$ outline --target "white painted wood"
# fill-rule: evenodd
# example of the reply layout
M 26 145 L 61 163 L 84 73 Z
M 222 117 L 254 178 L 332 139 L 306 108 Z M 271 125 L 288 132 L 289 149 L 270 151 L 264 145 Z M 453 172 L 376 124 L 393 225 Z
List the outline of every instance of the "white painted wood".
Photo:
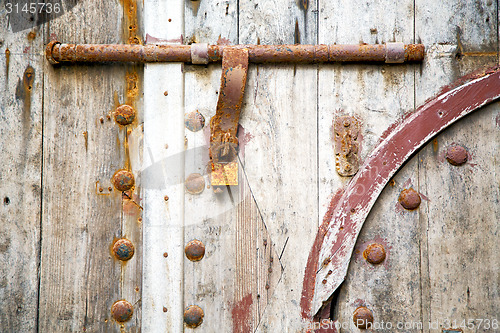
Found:
M 183 185 L 184 173 L 183 153 L 185 148 L 184 135 L 184 90 L 182 64 L 146 64 L 144 72 L 144 166 L 143 170 L 144 204 L 144 251 L 142 309 L 143 315 L 142 328 L 143 332 L 181 332 L 183 325 L 183 250 L 184 187 Z M 184 0 L 162 1 L 151 0 L 144 3 L 144 15 L 145 33 L 157 38 L 179 40 L 183 34 Z M 168 257 L 164 257 L 164 252 L 168 253 Z

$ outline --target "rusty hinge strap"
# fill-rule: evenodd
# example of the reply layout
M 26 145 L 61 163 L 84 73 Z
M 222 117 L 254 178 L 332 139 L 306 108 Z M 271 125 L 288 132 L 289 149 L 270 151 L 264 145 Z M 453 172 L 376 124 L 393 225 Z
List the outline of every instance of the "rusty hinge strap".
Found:
M 373 44 L 343 45 L 238 45 L 234 46 L 222 45 L 195 44 L 189 45 L 161 45 L 151 44 L 143 45 L 121 44 L 63 44 L 54 40 L 46 46 L 46 57 L 50 63 L 55 64 L 62 62 L 103 62 L 107 61 L 126 62 L 181 62 L 197 64 L 205 64 L 211 62 L 217 62 L 222 60 L 227 50 L 237 48 L 247 49 L 249 62 L 254 63 L 314 63 L 337 62 L 376 62 L 397 63 L 422 61 L 424 57 L 424 44 L 410 44 L 406 45 L 402 43 Z
M 238 185 L 238 163 L 237 159 L 238 147 L 237 131 L 247 76 L 249 59 L 248 58 L 248 51 L 246 48 L 230 47 L 225 49 L 222 65 L 221 85 L 218 99 L 216 115 L 211 119 L 210 154 L 212 165 L 211 182 L 213 186 L 232 185 Z

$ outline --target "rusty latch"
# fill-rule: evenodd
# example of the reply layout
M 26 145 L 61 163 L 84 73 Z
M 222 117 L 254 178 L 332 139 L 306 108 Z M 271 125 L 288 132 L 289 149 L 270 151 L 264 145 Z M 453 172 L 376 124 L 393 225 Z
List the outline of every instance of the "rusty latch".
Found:
M 225 48 L 222 64 L 222 74 L 216 114 L 211 120 L 210 125 L 211 130 L 210 143 L 210 157 L 212 166 L 211 181 L 212 186 L 234 185 L 238 185 L 238 144 L 237 133 L 239 120 L 247 76 L 248 66 L 248 50 L 245 48 L 235 47 Z
M 356 174 L 359 168 L 359 157 L 358 159 L 359 144 L 358 137 L 360 129 L 359 122 L 355 117 L 347 116 L 340 116 L 335 119 L 333 128 L 334 132 L 334 148 L 336 165 L 336 169 L 339 175 L 344 176 L 352 176 Z
M 211 179 L 212 186 L 238 185 L 238 146 L 237 131 L 249 63 L 316 63 L 339 62 L 374 62 L 397 63 L 421 61 L 424 57 L 424 46 L 420 44 L 412 44 L 406 45 L 402 43 L 343 45 L 221 45 L 196 44 L 188 45 L 131 45 L 63 44 L 57 41 L 52 41 L 47 45 L 46 56 L 51 65 L 66 62 L 101 62 L 106 61 L 129 62 L 182 62 L 205 65 L 211 62 L 222 61 L 222 76 L 216 115 L 211 119 L 210 155 L 212 172 Z M 358 168 L 357 150 L 359 146 L 355 139 L 359 130 L 357 121 L 350 126 L 338 127 L 339 143 L 337 152 L 337 169 L 340 175 L 347 176 L 355 174 Z

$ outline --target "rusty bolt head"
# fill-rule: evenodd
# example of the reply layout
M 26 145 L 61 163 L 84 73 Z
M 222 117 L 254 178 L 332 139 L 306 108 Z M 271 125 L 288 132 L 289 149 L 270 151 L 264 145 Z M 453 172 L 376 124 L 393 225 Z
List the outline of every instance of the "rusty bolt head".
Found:
M 190 305 L 192 306 L 187 307 L 184 312 L 184 322 L 188 328 L 195 328 L 201 325 L 203 320 L 204 314 L 203 310 L 198 306 L 194 305 Z
M 374 244 L 367 245 L 369 246 L 363 251 L 363 256 L 369 263 L 374 264 L 379 264 L 383 262 L 384 261 L 386 257 L 386 253 L 384 247 L 380 244 L 374 243 Z
M 420 195 L 416 191 L 411 188 L 409 189 L 405 189 L 401 192 L 398 200 L 403 207 L 408 210 L 413 210 L 419 207 L 421 200 Z
M 197 110 L 189 113 L 185 115 L 185 127 L 191 131 L 194 132 L 200 131 L 204 126 L 205 124 L 205 119 L 203 115 Z
M 112 250 L 116 258 L 122 261 L 126 261 L 132 258 L 134 254 L 134 248 L 133 244 L 130 240 L 123 238 L 118 240 L 114 243 Z
M 129 105 L 127 105 L 123 104 L 125 105 L 121 105 L 115 110 L 114 117 L 116 122 L 121 125 L 126 126 L 124 125 L 129 125 L 134 121 L 135 117 L 135 110 Z
M 122 169 L 117 171 L 116 171 L 114 175 L 113 174 L 112 182 L 115 188 L 120 191 L 128 191 L 134 186 L 135 180 L 133 173 L 127 170 Z
M 191 261 L 196 262 L 194 261 L 199 261 L 204 257 L 205 251 L 205 247 L 203 243 L 201 241 L 197 240 L 192 240 L 186 245 L 185 250 L 186 257 Z
M 197 173 L 193 173 L 188 176 L 185 182 L 185 187 L 187 192 L 194 195 L 202 193 L 205 187 L 205 180 L 203 176 L 201 174 Z
M 464 147 L 457 145 L 453 145 L 448 148 L 448 149 L 446 153 L 446 158 L 449 163 L 455 166 L 459 166 L 467 162 L 468 156 L 467 151 Z
M 111 312 L 112 317 L 118 322 L 122 323 L 127 321 L 132 317 L 133 313 L 133 306 L 128 301 L 124 300 L 121 300 L 116 302 L 112 305 Z
M 358 329 L 366 329 L 373 324 L 373 316 L 372 311 L 365 307 L 359 307 L 354 311 L 353 318 L 354 323 Z

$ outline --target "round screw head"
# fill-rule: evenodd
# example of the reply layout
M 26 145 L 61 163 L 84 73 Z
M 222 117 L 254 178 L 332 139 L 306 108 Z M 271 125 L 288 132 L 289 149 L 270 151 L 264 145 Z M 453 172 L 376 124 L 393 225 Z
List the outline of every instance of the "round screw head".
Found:
M 194 261 L 199 261 L 204 257 L 205 251 L 205 247 L 203 243 L 201 241 L 197 240 L 192 240 L 186 245 L 185 250 L 186 257 L 191 261 L 196 262 Z
M 195 328 L 201 325 L 203 320 L 204 314 L 203 310 L 198 306 L 194 305 L 190 305 L 192 306 L 187 307 L 184 312 L 184 322 L 188 328 Z
M 200 131 L 204 126 L 205 124 L 205 119 L 203 115 L 197 110 L 196 110 L 185 115 L 185 127 L 191 131 L 194 132 Z
M 374 264 L 378 264 L 382 263 L 385 259 L 386 257 L 386 253 L 384 248 L 383 245 L 376 243 L 372 244 L 371 244 L 363 251 L 363 256 L 369 263 Z
M 120 191 L 127 191 L 131 189 L 134 185 L 135 183 L 135 179 L 133 173 L 127 170 L 122 169 L 115 172 L 114 176 L 113 174 L 112 182 L 115 188 Z
M 129 125 L 134 121 L 135 117 L 135 111 L 132 106 L 123 104 L 125 105 L 120 105 L 115 111 L 114 115 L 115 121 L 119 124 L 124 126 Z
M 420 195 L 416 191 L 411 188 L 409 189 L 405 189 L 401 192 L 398 200 L 403 207 L 408 210 L 413 210 L 419 207 L 421 200 Z
M 201 174 L 197 173 L 193 173 L 188 176 L 185 182 L 185 187 L 187 192 L 194 195 L 202 193 L 205 187 L 205 180 L 203 176 Z
M 448 148 L 446 154 L 446 158 L 449 163 L 455 166 L 459 166 L 467 162 L 468 158 L 468 154 L 467 151 L 464 147 L 457 145 L 453 145 L 449 147 Z
M 114 243 L 112 250 L 116 258 L 122 261 L 126 261 L 132 258 L 134 254 L 135 251 L 133 243 L 130 240 L 123 238 L 118 240 Z
M 366 329 L 373 324 L 373 316 L 372 311 L 365 307 L 358 307 L 354 312 L 353 317 L 353 321 L 357 328 L 362 329 Z
M 128 301 L 124 300 L 121 300 L 114 303 L 111 308 L 111 314 L 114 319 L 118 322 L 122 323 L 128 321 L 132 317 L 133 313 L 133 306 Z

